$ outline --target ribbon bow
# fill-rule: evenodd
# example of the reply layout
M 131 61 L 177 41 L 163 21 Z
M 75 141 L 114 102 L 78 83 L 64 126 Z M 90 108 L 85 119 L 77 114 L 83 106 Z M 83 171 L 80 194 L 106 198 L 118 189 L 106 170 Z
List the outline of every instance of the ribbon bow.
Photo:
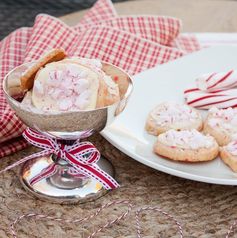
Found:
M 23 133 L 23 137 L 31 144 L 44 150 L 26 157 L 15 163 L 9 166 L 2 171 L 1 172 L 8 170 L 22 163 L 34 158 L 51 154 L 55 154 L 59 158 L 64 160 L 73 167 L 71 167 L 66 171 L 71 175 L 80 177 L 82 175 L 91 177 L 95 179 L 102 184 L 104 188 L 108 190 L 117 188 L 119 185 L 112 177 L 98 167 L 96 164 L 100 158 L 100 152 L 96 149 L 92 143 L 88 142 L 81 142 L 77 140 L 71 145 L 65 145 L 57 142 L 57 140 L 44 134 L 30 128 L 27 128 Z M 37 175 L 30 180 L 30 184 L 32 185 L 45 178 L 47 178 L 53 175 L 58 171 L 57 169 L 58 165 L 54 162 L 45 168 Z

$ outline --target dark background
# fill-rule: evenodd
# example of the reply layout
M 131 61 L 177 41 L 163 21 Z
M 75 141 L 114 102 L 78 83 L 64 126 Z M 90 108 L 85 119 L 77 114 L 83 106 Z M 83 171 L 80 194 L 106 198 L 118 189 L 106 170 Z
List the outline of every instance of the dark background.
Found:
M 57 17 L 76 11 L 82 10 L 91 7 L 97 0 L 0 0 L 0 40 L 10 33 L 12 31 L 20 27 L 25 26 L 32 26 L 35 16 L 40 13 L 46 13 Z M 121 2 L 127 0 L 113 0 L 113 2 Z

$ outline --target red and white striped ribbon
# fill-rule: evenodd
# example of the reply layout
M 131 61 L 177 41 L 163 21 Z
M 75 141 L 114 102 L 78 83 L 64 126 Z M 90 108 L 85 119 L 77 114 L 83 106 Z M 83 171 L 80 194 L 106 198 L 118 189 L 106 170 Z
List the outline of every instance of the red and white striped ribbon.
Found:
M 23 133 L 23 137 L 31 144 L 39 148 L 43 149 L 43 151 L 34 154 L 26 157 L 0 171 L 0 173 L 4 172 L 18 165 L 34 158 L 51 154 L 55 154 L 59 158 L 64 160 L 70 164 L 73 168 L 72 173 L 73 175 L 78 176 L 82 174 L 86 176 L 92 177 L 102 184 L 104 188 L 108 190 L 117 188 L 119 185 L 112 177 L 98 167 L 96 164 L 100 158 L 100 152 L 96 149 L 92 143 L 88 142 L 80 142 L 79 140 L 75 141 L 73 145 L 65 145 L 57 142 L 57 140 L 30 128 L 27 128 Z M 57 163 L 53 163 L 44 169 L 37 175 L 30 180 L 30 182 L 32 185 L 43 179 L 51 176 L 57 172 Z

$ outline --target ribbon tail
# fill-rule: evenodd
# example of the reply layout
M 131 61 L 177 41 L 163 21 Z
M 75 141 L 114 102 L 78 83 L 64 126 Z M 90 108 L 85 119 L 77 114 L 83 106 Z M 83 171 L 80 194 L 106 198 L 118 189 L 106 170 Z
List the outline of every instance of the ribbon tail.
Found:
M 82 164 L 79 166 L 76 165 L 72 163 L 71 162 L 69 159 L 66 160 L 76 169 L 80 172 L 90 177 L 95 179 L 102 184 L 103 187 L 107 190 L 114 189 L 119 187 L 119 185 L 114 178 L 113 178 L 108 174 L 102 170 L 97 166 L 92 164 L 93 165 L 88 165 Z
M 8 166 L 2 170 L 1 169 L 0 174 L 9 170 L 27 161 L 38 157 L 47 155 L 51 153 L 53 151 L 49 150 L 44 150 L 26 157 L 25 157 L 22 159 Z
M 105 189 L 109 190 L 111 189 L 115 189 L 119 187 L 120 187 L 120 186 L 116 180 L 111 176 L 107 173 L 101 169 L 95 164 L 89 165 L 90 168 L 92 169 L 92 168 L 96 171 L 97 171 L 98 174 L 96 178 L 99 182 L 101 182 Z M 104 184 L 105 182 L 106 186 Z M 103 180 L 103 184 L 102 182 Z
M 57 165 L 54 163 L 52 163 L 52 164 L 45 168 L 37 175 L 31 179 L 30 180 L 29 182 L 31 183 L 29 184 L 33 186 L 36 183 L 43 179 L 45 179 L 52 176 L 53 175 L 57 172 Z

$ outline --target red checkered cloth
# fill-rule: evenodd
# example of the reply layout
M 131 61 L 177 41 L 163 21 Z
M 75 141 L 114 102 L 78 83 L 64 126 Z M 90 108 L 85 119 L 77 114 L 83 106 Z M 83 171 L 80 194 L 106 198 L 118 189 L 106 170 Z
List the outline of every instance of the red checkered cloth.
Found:
M 200 48 L 197 40 L 193 37 L 179 35 L 181 25 L 180 20 L 171 17 L 149 16 L 118 16 L 110 0 L 98 0 L 96 4 L 90 9 L 77 26 L 71 27 L 57 19 L 48 15 L 41 14 L 37 16 L 33 27 L 29 28 L 24 27 L 13 32 L 0 43 L 0 84 L 8 71 L 25 62 L 36 60 L 43 54 L 53 48 L 64 48 L 69 56 L 78 56 L 90 58 L 97 58 L 109 62 L 122 68 L 132 75 L 155 66 L 175 59 Z M 25 127 L 15 114 L 9 107 L 1 90 L 0 95 L 0 157 L 2 157 L 26 147 L 27 143 L 22 139 L 21 134 Z

